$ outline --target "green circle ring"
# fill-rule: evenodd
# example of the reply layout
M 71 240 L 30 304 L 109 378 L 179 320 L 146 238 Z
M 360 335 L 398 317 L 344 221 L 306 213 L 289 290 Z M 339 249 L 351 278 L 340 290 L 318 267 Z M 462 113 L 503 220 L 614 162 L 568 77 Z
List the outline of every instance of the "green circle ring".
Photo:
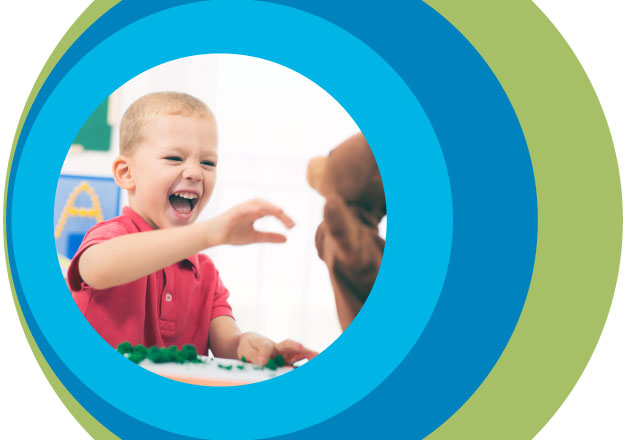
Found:
M 616 285 L 622 240 L 622 200 L 616 155 L 605 117 L 590 82 L 572 51 L 558 31 L 531 1 L 505 2 L 493 0 L 474 2 L 427 0 L 426 2 L 456 27 L 473 45 L 491 68 L 510 99 L 525 135 L 533 165 L 537 191 L 538 231 L 535 266 L 526 302 L 515 330 L 499 361 L 472 397 L 449 419 L 427 438 L 432 440 L 449 439 L 530 439 L 544 426 L 564 401 L 581 375 L 593 352 L 606 320 Z
M 509 343 L 492 371 L 470 399 L 449 419 L 427 438 L 432 440 L 468 438 L 493 439 L 530 439 L 543 427 L 564 401 L 581 375 L 596 345 L 606 320 L 616 284 L 622 239 L 622 201 L 616 156 L 606 121 L 595 93 L 579 62 L 560 34 L 531 1 L 507 2 L 488 0 L 478 2 L 427 0 L 426 2 L 457 28 L 472 44 L 491 68 L 510 99 L 525 135 L 534 167 L 538 203 L 538 238 L 534 271 L 525 306 Z M 10 170 L 16 144 L 26 116 L 44 81 L 63 54 L 86 29 L 120 0 L 100 0 L 93 3 L 70 28 L 45 65 L 29 97 L 18 126 L 9 163 Z M 53 373 L 35 343 L 26 324 L 10 279 L 19 317 L 30 345 L 44 373 L 56 392 L 78 422 L 95 438 L 117 438 L 86 411 L 71 395 Z

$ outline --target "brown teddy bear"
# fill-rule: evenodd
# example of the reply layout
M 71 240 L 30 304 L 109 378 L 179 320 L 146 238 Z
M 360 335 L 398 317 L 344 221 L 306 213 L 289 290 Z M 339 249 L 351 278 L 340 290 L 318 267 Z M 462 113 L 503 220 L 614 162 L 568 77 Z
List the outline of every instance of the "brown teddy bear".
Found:
M 386 214 L 385 196 L 381 178 L 376 162 L 367 142 L 362 134 L 355 134 L 337 147 L 326 157 L 316 157 L 309 162 L 307 176 L 309 184 L 326 199 L 323 222 L 319 225 L 316 235 L 316 245 L 319 256 L 327 265 L 332 283 L 340 325 L 344 331 L 360 310 L 376 279 L 386 242 L 379 235 L 378 226 L 381 220 Z

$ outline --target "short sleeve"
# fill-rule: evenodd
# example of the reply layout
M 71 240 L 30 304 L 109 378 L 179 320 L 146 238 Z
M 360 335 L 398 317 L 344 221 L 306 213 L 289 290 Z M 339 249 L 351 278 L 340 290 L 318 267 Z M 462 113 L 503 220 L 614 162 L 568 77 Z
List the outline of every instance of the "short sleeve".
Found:
M 86 285 L 81 278 L 78 269 L 78 262 L 83 252 L 91 246 L 119 236 L 131 233 L 125 226 L 118 222 L 105 222 L 95 226 L 87 232 L 81 244 L 71 262 L 67 274 L 67 280 L 71 291 L 76 292 L 81 290 Z
M 212 313 L 211 314 L 211 320 L 219 316 L 229 316 L 233 318 L 233 314 L 232 309 L 228 301 L 229 293 L 227 289 L 224 285 L 219 275 L 218 271 L 216 271 L 216 276 L 215 289 Z

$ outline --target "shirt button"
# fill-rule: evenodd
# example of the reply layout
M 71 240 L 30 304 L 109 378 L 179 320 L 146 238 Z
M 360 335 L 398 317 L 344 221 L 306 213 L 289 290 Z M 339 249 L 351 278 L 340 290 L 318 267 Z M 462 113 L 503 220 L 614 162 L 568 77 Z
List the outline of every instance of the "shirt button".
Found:
M 173 298 L 172 294 L 170 293 L 166 293 L 165 298 L 165 299 L 167 302 L 171 302 Z

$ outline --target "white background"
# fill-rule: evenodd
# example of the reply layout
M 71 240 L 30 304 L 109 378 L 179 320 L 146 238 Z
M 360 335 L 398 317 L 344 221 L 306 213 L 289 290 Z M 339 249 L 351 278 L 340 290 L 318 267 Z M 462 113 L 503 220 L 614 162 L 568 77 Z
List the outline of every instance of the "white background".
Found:
M 17 123 L 29 93 L 43 65 L 65 32 L 90 2 L 85 0 L 68 0 L 52 2 L 30 0 L 18 2 L 3 2 L 0 11 L 0 39 L 3 57 L 0 81 L 2 101 L 0 108 L 0 169 L 5 170 Z M 0 332 L 4 336 L 3 342 L 7 356 L 1 363 L 0 384 L 0 400 L 2 411 L 2 437 L 17 439 L 49 438 L 84 439 L 88 436 L 61 403 L 36 363 L 19 323 L 6 276 L 6 266 L 0 265 Z M 625 439 L 625 433 L 625 359 L 623 338 L 625 334 L 625 303 L 622 284 L 620 281 L 603 335 L 589 364 L 577 385 L 561 408 L 536 438 L 541 440 L 568 439 Z M 622 163 L 625 141 L 625 104 L 623 46 L 625 35 L 622 25 L 625 9 L 619 0 L 540 0 L 536 2 L 562 33 L 577 55 L 594 85 L 607 117 L 619 157 Z

